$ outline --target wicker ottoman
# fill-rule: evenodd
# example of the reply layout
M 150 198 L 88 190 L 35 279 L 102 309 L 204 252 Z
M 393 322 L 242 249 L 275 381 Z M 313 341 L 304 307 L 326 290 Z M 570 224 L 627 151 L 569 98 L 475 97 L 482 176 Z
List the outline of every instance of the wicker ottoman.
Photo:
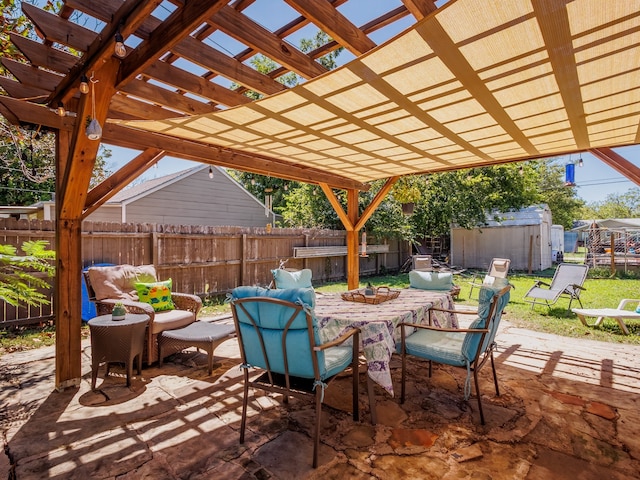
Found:
M 208 371 L 210 376 L 212 374 L 214 353 L 215 348 L 220 344 L 231 337 L 235 336 L 235 329 L 234 325 L 212 323 L 201 321 L 197 321 L 181 329 L 169 330 L 163 331 L 159 336 L 158 342 L 159 346 L 159 366 L 162 366 L 165 352 L 169 351 L 176 352 L 188 347 L 194 347 L 201 348 L 208 353 Z

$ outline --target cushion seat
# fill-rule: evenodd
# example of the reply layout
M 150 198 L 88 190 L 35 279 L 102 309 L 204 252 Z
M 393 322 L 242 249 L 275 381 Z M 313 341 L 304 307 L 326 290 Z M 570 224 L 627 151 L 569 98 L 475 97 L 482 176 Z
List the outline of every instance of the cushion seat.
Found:
M 462 354 L 462 345 L 466 336 L 453 332 L 443 332 L 431 330 L 424 330 L 420 329 L 411 335 L 406 337 L 405 343 L 406 353 L 437 362 L 457 366 L 465 366 L 467 361 Z M 398 351 L 401 351 L 401 346 L 398 346 Z
M 182 328 L 194 322 L 195 320 L 195 316 L 193 312 L 182 310 L 177 310 L 155 312 L 154 321 L 151 330 L 153 334 L 156 334 L 168 330 L 172 330 Z

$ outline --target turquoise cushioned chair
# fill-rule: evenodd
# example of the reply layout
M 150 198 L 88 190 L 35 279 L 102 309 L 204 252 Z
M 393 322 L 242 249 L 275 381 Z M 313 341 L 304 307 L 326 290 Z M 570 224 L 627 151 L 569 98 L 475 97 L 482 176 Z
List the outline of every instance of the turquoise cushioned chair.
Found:
M 231 306 L 239 342 L 244 374 L 244 394 L 240 438 L 240 442 L 244 443 L 249 386 L 283 394 L 286 403 L 289 396 L 307 398 L 314 395 L 316 411 L 313 460 L 313 467 L 317 468 L 321 409 L 325 389 L 331 380 L 339 373 L 351 366 L 353 374 L 353 420 L 359 420 L 358 397 L 358 365 L 359 329 L 353 329 L 334 341 L 321 345 L 318 333 L 318 326 L 313 311 L 315 304 L 315 292 L 310 288 L 288 289 L 267 289 L 260 287 L 241 286 L 234 289 L 231 294 Z M 249 367 L 264 369 L 264 373 L 254 380 L 249 379 Z M 369 384 L 370 403 L 373 398 L 371 384 Z M 350 338 L 354 339 L 349 345 L 344 344 Z M 376 409 L 371 402 L 372 413 Z
M 496 345 L 494 340 L 503 310 L 509 300 L 509 291 L 511 287 L 508 285 L 501 289 L 484 286 L 480 289 L 478 316 L 467 329 L 453 329 L 439 328 L 420 324 L 402 323 L 401 325 L 415 328 L 416 332 L 410 335 L 405 335 L 406 329 L 401 329 L 401 342 L 399 348 L 402 356 L 401 403 L 405 398 L 406 355 L 412 355 L 429 360 L 429 377 L 432 372 L 432 362 L 466 368 L 467 374 L 465 385 L 465 400 L 468 400 L 471 392 L 471 375 L 473 374 L 481 422 L 485 423 L 482 407 L 477 374 L 486 361 L 490 358 L 496 392 L 499 397 L 499 391 L 493 355 Z

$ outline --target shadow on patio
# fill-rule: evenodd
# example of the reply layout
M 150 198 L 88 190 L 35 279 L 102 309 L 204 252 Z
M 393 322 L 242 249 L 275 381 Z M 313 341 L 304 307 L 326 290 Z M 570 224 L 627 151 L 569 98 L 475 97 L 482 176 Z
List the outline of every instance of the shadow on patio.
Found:
M 480 426 L 475 399 L 463 402 L 464 371 L 436 366 L 432 380 L 426 379 L 426 363 L 411 360 L 407 402 L 403 405 L 377 387 L 378 426 L 370 425 L 365 376 L 361 375 L 362 422 L 353 424 L 350 415 L 350 387 L 348 378 L 337 380 L 326 392 L 318 470 L 311 469 L 313 406 L 293 399 L 288 407 L 257 391 L 250 409 L 246 443 L 240 446 L 238 433 L 242 399 L 238 349 L 234 338 L 217 347 L 214 375 L 206 376 L 206 354 L 189 350 L 175 356 L 162 368 L 146 368 L 127 389 L 123 371 L 116 368 L 104 382 L 104 368 L 99 372 L 98 393 L 90 390 L 90 348 L 84 343 L 82 385 L 77 389 L 54 393 L 54 353 L 52 347 L 0 357 L 3 410 L 1 420 L 6 455 L 0 461 L 0 471 L 7 469 L 3 478 L 28 479 L 57 478 L 107 478 L 132 479 L 219 478 L 230 479 L 369 478 L 618 479 L 638 478 L 640 467 L 640 440 L 636 434 L 640 418 L 640 368 L 637 364 L 638 347 L 565 338 L 518 329 L 505 322 L 499 335 L 498 372 L 502 396 L 495 398 L 488 368 L 480 373 L 487 425 Z M 399 391 L 400 359 L 393 358 L 394 383 Z

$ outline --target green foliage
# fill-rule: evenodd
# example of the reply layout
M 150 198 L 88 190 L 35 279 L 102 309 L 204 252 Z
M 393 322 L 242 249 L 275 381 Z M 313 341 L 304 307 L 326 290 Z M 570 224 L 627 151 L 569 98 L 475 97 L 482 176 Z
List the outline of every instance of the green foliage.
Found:
M 604 201 L 589 203 L 581 209 L 580 219 L 597 219 L 620 218 L 640 218 L 640 188 L 634 187 L 623 193 L 614 193 L 607 196 Z
M 55 257 L 55 252 L 47 249 L 48 242 L 41 240 L 24 242 L 21 248 L 25 255 L 17 255 L 17 249 L 10 245 L 0 245 L 0 299 L 12 305 L 23 303 L 31 305 L 49 304 L 48 298 L 38 290 L 49 288 L 49 283 L 34 274 L 38 272 L 46 273 L 50 277 L 54 275 L 55 268 L 51 262 Z
M 0 205 L 24 206 L 46 200 L 51 200 L 55 189 L 55 134 L 41 129 L 37 126 L 21 127 L 16 127 L 8 123 L 4 117 L 0 116 Z M 111 173 L 106 167 L 106 159 L 111 156 L 111 151 L 100 145 L 100 153 L 96 159 L 90 187 L 93 187 L 108 177 Z

